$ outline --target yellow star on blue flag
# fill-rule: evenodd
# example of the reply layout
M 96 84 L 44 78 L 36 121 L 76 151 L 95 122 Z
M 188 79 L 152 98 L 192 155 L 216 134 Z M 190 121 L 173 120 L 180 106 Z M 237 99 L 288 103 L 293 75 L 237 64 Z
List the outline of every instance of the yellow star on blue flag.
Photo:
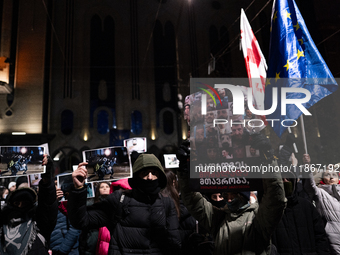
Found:
M 312 94 L 310 100 L 302 105 L 307 109 L 325 97 L 337 90 L 338 85 L 314 43 L 298 8 L 294 0 L 274 0 L 272 12 L 272 17 L 270 42 L 269 61 L 267 75 L 268 78 L 276 78 L 275 81 L 267 85 L 265 96 L 265 109 L 270 109 L 272 105 L 272 87 L 278 87 L 278 106 L 275 112 L 267 116 L 267 119 L 279 119 L 280 121 L 273 122 L 273 129 L 280 138 L 286 128 L 281 124 L 283 120 L 286 126 L 293 125 L 294 121 L 303 113 L 295 104 L 287 104 L 286 109 L 286 115 L 281 115 L 281 87 L 305 88 Z M 302 99 L 307 96 L 302 93 L 287 93 L 287 99 Z M 280 74 L 279 79 L 276 74 Z

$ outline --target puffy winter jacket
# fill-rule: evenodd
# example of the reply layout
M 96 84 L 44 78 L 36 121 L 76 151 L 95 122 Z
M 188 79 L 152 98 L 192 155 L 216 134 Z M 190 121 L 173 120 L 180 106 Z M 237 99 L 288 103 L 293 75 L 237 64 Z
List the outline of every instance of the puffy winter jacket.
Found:
M 309 193 L 310 197 L 314 197 L 315 204 L 317 209 L 322 217 L 326 222 L 325 230 L 328 236 L 330 242 L 331 250 L 331 254 L 340 254 L 340 203 L 334 195 L 333 192 L 335 192 L 340 195 L 340 184 L 330 185 L 322 185 L 316 186 L 313 175 L 312 173 L 309 173 L 309 180 L 305 182 L 305 190 Z
M 143 202 L 143 195 L 134 189 L 130 191 L 124 191 L 125 197 L 123 202 L 121 220 L 116 226 L 114 223 L 122 192 L 118 191 L 111 194 L 103 201 L 96 203 L 89 207 L 86 207 L 86 188 L 71 191 L 68 204 L 68 211 L 72 225 L 79 229 L 88 228 L 88 229 L 106 226 L 110 232 L 111 236 L 108 254 L 178 254 L 180 251 L 180 239 L 178 229 L 178 219 L 173 201 L 169 198 L 159 197 L 151 204 Z
M 263 179 L 264 187 L 264 195 L 259 206 L 257 202 L 252 204 L 247 208 L 232 214 L 228 209 L 227 205 L 222 209 L 215 207 L 203 197 L 201 193 L 191 191 L 189 185 L 189 180 L 187 174 L 179 173 L 179 185 L 181 188 L 182 199 L 189 211 L 208 232 L 214 233 L 215 243 L 215 247 L 214 254 L 218 255 L 223 254 L 233 255 L 238 254 L 267 254 L 267 250 L 270 244 L 270 238 L 281 218 L 286 204 L 286 200 L 283 187 L 280 173 L 273 174 L 271 178 Z
M 58 212 L 57 223 L 51 235 L 50 245 L 50 249 L 53 251 L 59 251 L 66 254 L 70 254 L 74 255 L 79 254 L 78 249 L 79 242 L 78 241 L 80 233 L 80 230 L 76 229 L 71 225 L 67 216 L 66 216 L 59 210 Z
M 98 234 L 98 238 L 96 250 L 96 255 L 106 255 L 108 254 L 110 239 L 111 239 L 109 230 L 105 227 L 101 227 L 103 228 L 100 228 Z
M 321 217 L 312 203 L 305 199 L 295 195 L 288 198 L 288 203 L 284 213 L 283 217 L 273 235 L 272 240 L 280 255 L 301 254 L 325 254 L 323 255 L 329 254 L 329 245 L 328 240 Z

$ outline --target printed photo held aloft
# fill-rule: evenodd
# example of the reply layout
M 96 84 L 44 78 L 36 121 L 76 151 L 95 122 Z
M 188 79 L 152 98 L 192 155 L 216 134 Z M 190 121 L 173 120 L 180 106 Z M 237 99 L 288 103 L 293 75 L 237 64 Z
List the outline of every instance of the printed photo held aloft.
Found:
M 72 188 L 74 186 L 72 178 L 72 173 L 65 173 L 63 174 L 59 174 L 57 177 L 57 186 L 59 189 L 60 187 L 64 194 L 64 195 L 61 201 L 67 201 Z M 86 184 L 87 188 L 87 198 L 91 198 L 94 197 L 94 192 L 93 183 L 91 182 Z
M 135 151 L 139 153 L 145 153 L 147 150 L 147 141 L 146 137 L 133 137 L 135 138 L 125 139 L 124 142 L 124 147 L 126 147 L 130 155 L 133 151 Z
M 179 166 L 179 161 L 176 156 L 176 154 L 164 154 L 165 169 L 166 168 L 178 168 Z
M 39 146 L 0 146 L 0 177 L 9 177 L 26 175 L 37 174 L 45 173 L 46 166 L 42 166 L 43 155 L 45 154 L 45 147 Z
M 86 182 L 104 181 L 110 181 L 117 180 L 123 178 L 128 178 L 132 176 L 132 172 L 131 161 L 127 148 L 122 146 L 118 146 L 114 147 L 108 147 L 82 151 L 83 157 L 83 161 L 89 164 L 86 166 L 88 173 Z

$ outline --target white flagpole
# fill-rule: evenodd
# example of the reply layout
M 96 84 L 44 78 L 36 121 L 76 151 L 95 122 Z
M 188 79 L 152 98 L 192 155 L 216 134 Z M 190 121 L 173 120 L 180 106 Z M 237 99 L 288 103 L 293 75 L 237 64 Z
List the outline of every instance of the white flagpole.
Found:
M 293 143 L 293 146 L 295 153 L 298 153 L 297 147 L 295 143 Z M 288 129 L 289 133 L 292 133 L 291 129 L 289 126 Z
M 300 115 L 301 128 L 302 132 L 303 142 L 304 142 L 305 154 L 308 154 L 306 139 L 304 124 L 303 115 Z

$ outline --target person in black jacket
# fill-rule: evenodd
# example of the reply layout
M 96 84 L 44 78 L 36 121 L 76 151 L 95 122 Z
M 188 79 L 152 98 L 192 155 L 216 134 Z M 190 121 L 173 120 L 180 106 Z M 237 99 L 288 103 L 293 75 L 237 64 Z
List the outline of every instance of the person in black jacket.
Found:
M 42 175 L 42 179 L 39 183 L 39 195 L 32 189 L 27 187 L 19 188 L 9 194 L 7 200 L 7 204 L 0 213 L 0 254 L 21 255 L 31 254 L 38 255 L 47 255 L 50 237 L 56 223 L 58 208 L 56 197 L 56 189 L 52 181 L 53 173 L 53 161 L 44 154 L 43 165 L 47 165 L 46 172 Z M 38 205 L 35 204 L 38 196 Z
M 283 173 L 283 181 L 286 197 L 288 201 L 284 214 L 272 237 L 272 243 L 276 247 L 278 254 L 282 255 L 289 254 L 329 254 L 329 242 L 324 227 L 323 220 L 312 203 L 306 199 L 298 196 L 296 188 L 297 179 L 293 173 L 289 172 L 287 173 Z
M 134 163 L 133 168 L 133 177 L 129 179 L 129 183 L 132 189 L 131 191 L 117 191 L 111 194 L 104 200 L 87 207 L 86 204 L 86 189 L 84 186 L 85 179 L 87 175 L 86 162 L 80 163 L 77 169 L 72 174 L 74 184 L 74 188 L 71 192 L 68 203 L 68 211 L 71 223 L 75 227 L 81 229 L 86 229 L 98 228 L 106 226 L 110 232 L 111 237 L 108 254 L 150 254 L 154 255 L 163 254 L 179 254 L 181 248 L 178 227 L 178 220 L 176 210 L 173 201 L 169 198 L 162 197 L 159 193 L 161 189 L 165 187 L 167 182 L 163 167 L 157 158 L 151 154 L 141 154 Z

